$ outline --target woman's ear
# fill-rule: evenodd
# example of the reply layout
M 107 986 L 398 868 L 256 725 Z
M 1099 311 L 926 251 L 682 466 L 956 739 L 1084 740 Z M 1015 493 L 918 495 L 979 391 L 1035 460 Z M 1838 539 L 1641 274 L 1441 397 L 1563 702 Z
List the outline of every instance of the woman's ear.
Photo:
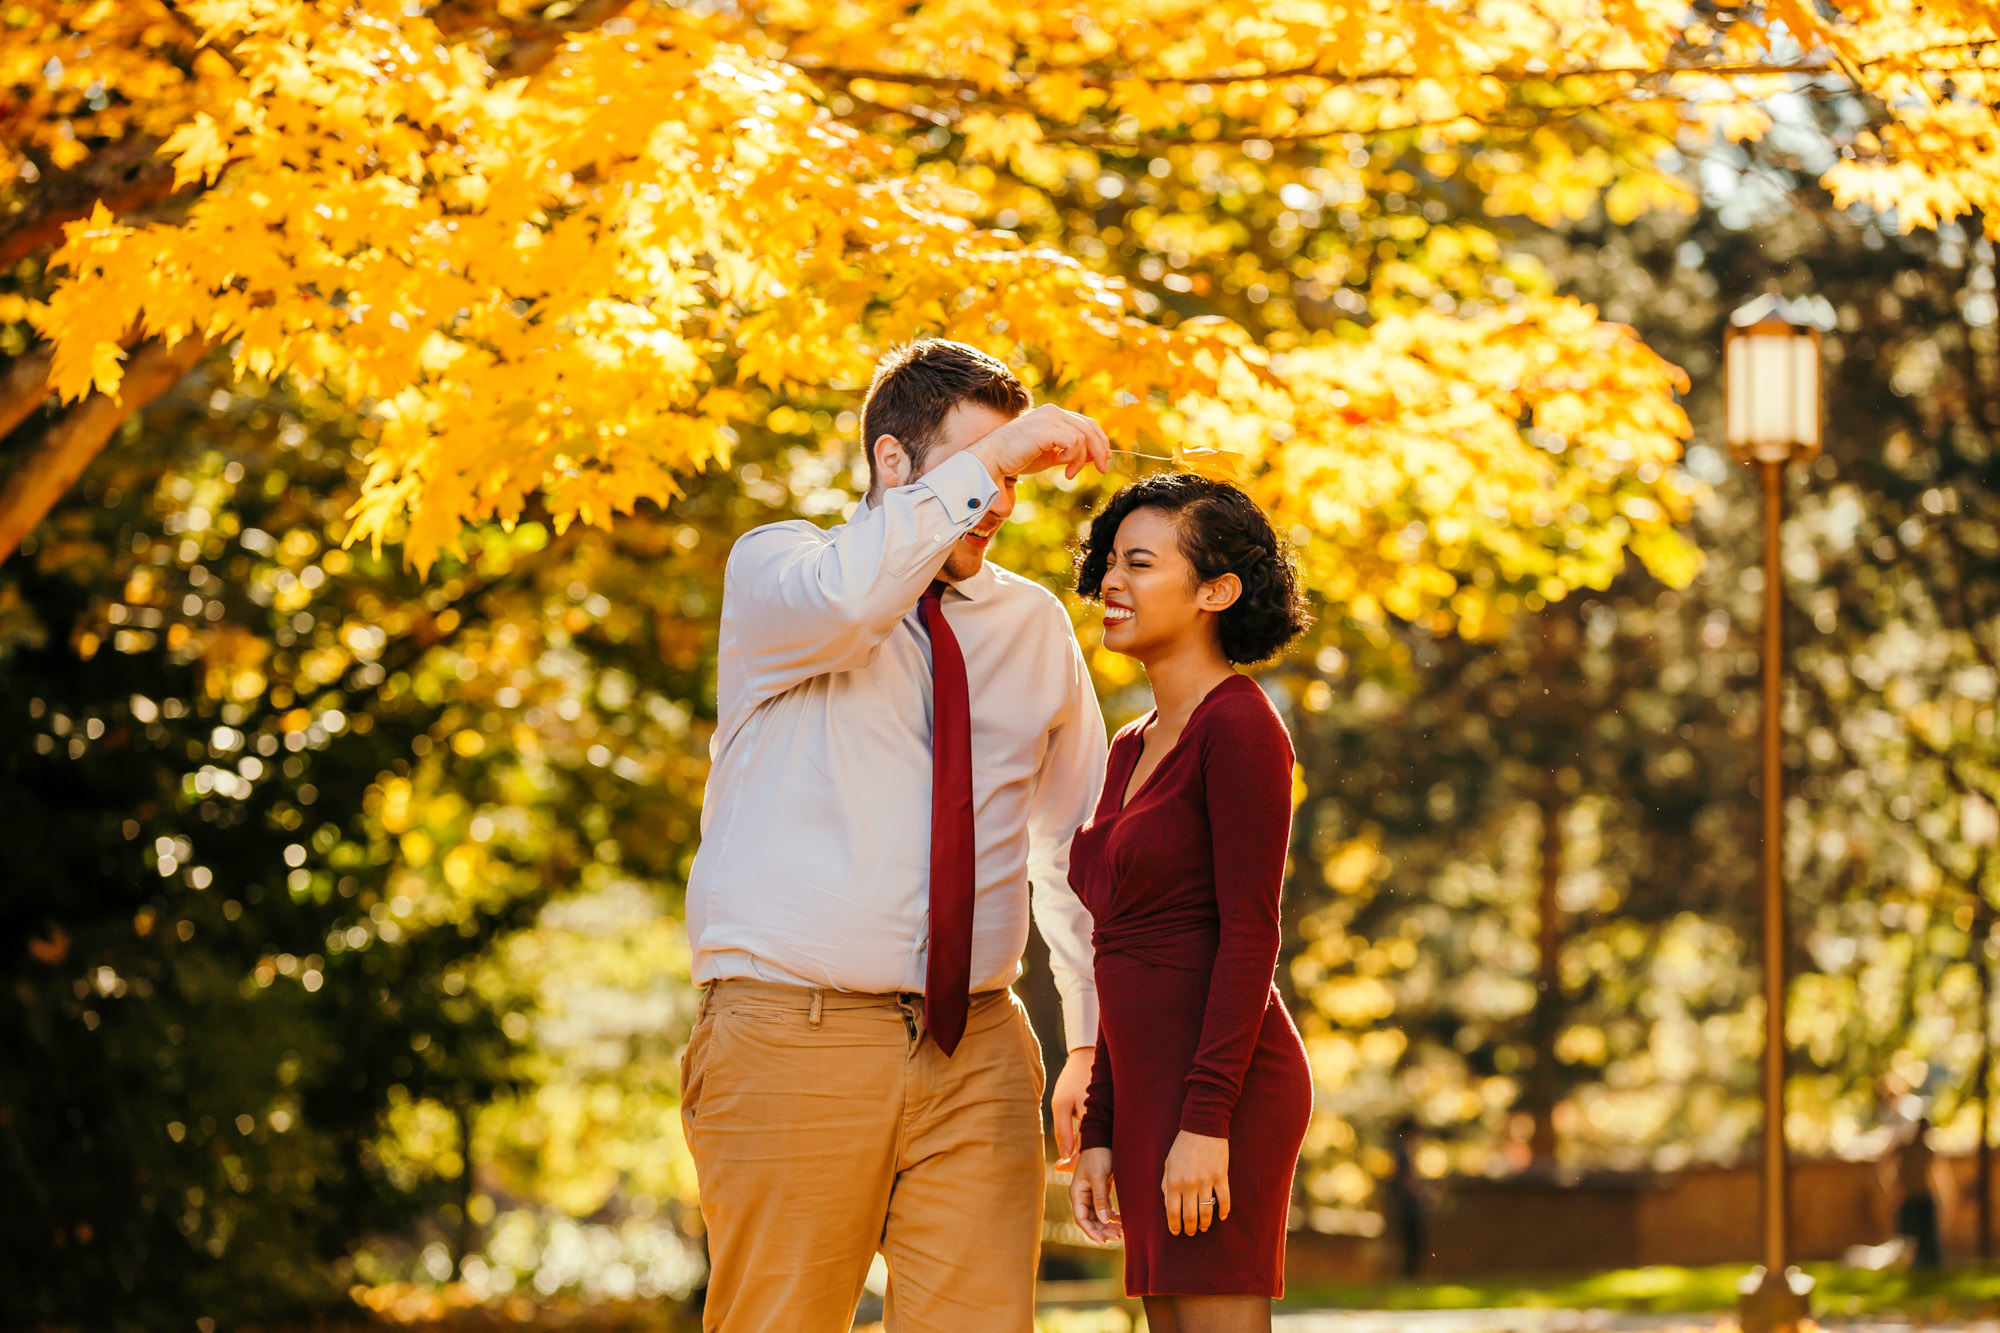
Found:
M 1198 609 L 1213 613 L 1220 613 L 1235 603 L 1242 594 L 1241 580 L 1233 573 L 1227 573 L 1200 586 L 1197 595 Z
M 912 479 L 909 455 L 899 440 L 893 435 L 885 434 L 877 437 L 872 446 L 874 492 L 878 494 L 882 491 L 907 485 Z

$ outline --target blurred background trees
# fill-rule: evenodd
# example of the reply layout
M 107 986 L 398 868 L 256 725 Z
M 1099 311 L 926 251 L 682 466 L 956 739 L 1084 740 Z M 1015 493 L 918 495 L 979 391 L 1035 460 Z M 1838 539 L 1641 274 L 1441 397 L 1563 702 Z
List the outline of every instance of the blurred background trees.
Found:
M 1991 21 L 1961 6 L 1701 9 L 1327 7 L 1286 26 L 1252 6 L 766 11 L 760 19 L 669 4 L 21 3 L 1 10 L 0 233 L 0 740 L 0 1187 L 0 1283 L 34 1319 L 135 1326 L 304 1313 L 408 1278 L 465 1292 L 680 1297 L 700 1283 L 700 1234 L 674 1106 L 689 993 L 679 894 L 699 826 L 722 559 L 744 528 L 783 517 L 837 520 L 861 493 L 857 395 L 878 349 L 922 331 L 972 338 L 1130 443 L 1239 473 L 1302 546 L 1322 618 L 1313 640 L 1264 675 L 1298 735 L 1303 780 L 1284 966 L 1321 1087 L 1300 1199 L 1315 1227 L 1370 1230 L 1390 1126 L 1414 1116 L 1426 1173 L 1664 1166 L 1736 1158 L 1754 1129 L 1756 506 L 1718 442 L 1720 327 L 1732 308 L 1766 290 L 1805 300 L 1828 332 L 1828 452 L 1795 486 L 1787 532 L 1789 865 L 1800 915 L 1793 1140 L 1807 1152 L 1871 1151 L 1900 1097 L 1927 1097 L 1953 1146 L 1974 1141 L 1990 1014 L 1995 755 L 1996 292 L 1981 132 Z M 1125 475 L 1029 488 L 996 558 L 1064 589 L 1077 523 Z M 1145 708 L 1143 684 L 1082 629 L 1114 725 Z
M 1319 680 L 1300 680 L 1298 724 L 1325 770 L 1308 801 L 1317 841 L 1297 880 L 1309 905 L 1293 973 L 1316 1027 L 1315 1050 L 1341 1116 L 1326 1127 L 1325 1173 L 1308 1184 L 1321 1207 L 1355 1207 L 1372 1192 L 1367 1172 L 1342 1169 L 1351 1142 L 1379 1174 L 1388 1125 L 1411 1113 L 1431 1129 L 1431 1167 L 1474 1172 L 1531 1163 L 1548 1147 L 1567 1166 L 1665 1166 L 1735 1157 L 1756 1123 L 1754 915 L 1759 517 L 1754 487 L 1719 449 L 1721 321 L 1746 292 L 1780 291 L 1818 307 L 1828 368 L 1826 454 L 1794 486 L 1785 544 L 1792 679 L 1787 691 L 1787 872 L 1800 929 L 1788 1034 L 1796 1050 L 1792 1142 L 1806 1153 L 1873 1153 L 1915 1093 L 1959 1149 L 1977 1144 L 1990 1022 L 1993 673 L 1995 341 L 1991 242 L 1956 226 L 1908 235 L 1855 213 L 1800 214 L 1733 181 L 1695 215 L 1614 228 L 1592 221 L 1525 240 L 1559 282 L 1600 302 L 1693 376 L 1688 470 L 1705 488 L 1688 531 L 1707 559 L 1685 590 L 1632 575 L 1516 623 L 1493 644 L 1438 639 L 1406 628 L 1320 657 Z M 1766 147 L 1738 164 L 1753 184 L 1797 165 Z

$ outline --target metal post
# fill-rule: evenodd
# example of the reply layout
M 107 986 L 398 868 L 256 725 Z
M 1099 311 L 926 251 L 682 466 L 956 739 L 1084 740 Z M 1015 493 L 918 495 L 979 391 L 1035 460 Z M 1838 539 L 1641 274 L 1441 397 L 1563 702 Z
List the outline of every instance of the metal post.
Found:
M 1762 1087 L 1764 1108 L 1761 1197 L 1763 1267 L 1743 1289 L 1739 1310 L 1743 1333 L 1792 1333 L 1809 1315 L 1811 1278 L 1788 1271 L 1789 1180 L 1785 1130 L 1786 1048 L 1784 1026 L 1787 985 L 1786 917 L 1782 865 L 1783 768 L 1782 763 L 1782 603 L 1781 530 L 1785 463 L 1761 459 L 1757 464 L 1763 491 L 1765 531 L 1765 594 L 1764 601 L 1762 962 L 1766 1025 L 1762 1062 Z
M 1782 656 L 1781 532 L 1784 464 L 1772 462 L 1759 463 L 1764 501 L 1765 536 L 1763 756 L 1763 971 L 1766 1026 L 1762 1068 L 1764 1110 L 1762 1207 L 1766 1272 L 1782 1275 L 1787 1267 L 1788 1169 L 1784 1128 L 1786 1059 L 1784 1031 L 1786 984 L 1785 911 L 1782 866 L 1782 818 L 1783 784 L 1781 732 Z

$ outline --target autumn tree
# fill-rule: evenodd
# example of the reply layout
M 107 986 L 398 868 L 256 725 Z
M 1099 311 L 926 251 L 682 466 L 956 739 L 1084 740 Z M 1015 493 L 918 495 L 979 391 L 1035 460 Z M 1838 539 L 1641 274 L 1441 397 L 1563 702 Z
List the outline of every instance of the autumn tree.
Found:
M 347 1068 L 321 1046 L 299 1077 L 360 1082 L 315 1112 L 313 1143 L 349 1163 L 355 1211 L 317 1221 L 299 1180 L 240 1204 L 235 1181 L 295 1166 L 269 1118 L 278 1066 L 260 1046 L 228 1093 L 266 1118 L 233 1142 L 231 1115 L 168 1122 L 157 1086 L 127 1127 L 91 1119 L 91 1142 L 137 1144 L 54 1231 L 14 1251 L 38 1271 L 61 1271 L 120 1218 L 132 1253 L 196 1255 L 164 1302 L 225 1278 L 217 1238 L 307 1235 L 329 1256 L 412 1199 L 465 1212 L 467 1137 L 511 1183 L 547 1182 L 545 1144 L 601 1164 L 637 1161 L 622 1108 L 659 1119 L 663 1036 L 619 1032 L 632 1083 L 517 1045 L 528 1013 L 569 993 L 539 966 L 569 935 L 511 933 L 552 892 L 623 869 L 669 905 L 691 838 L 717 562 L 736 530 L 772 516 L 836 516 L 855 500 L 855 399 L 881 349 L 920 332 L 963 336 L 1010 360 L 1040 393 L 1102 417 L 1121 444 L 1239 474 L 1303 546 L 1326 629 L 1311 651 L 1415 637 L 1498 674 L 1471 701 L 1522 694 L 1519 616 L 1572 608 L 1638 562 L 1665 585 L 1694 579 L 1693 513 L 1673 316 L 1584 281 L 1533 227 L 1627 225 L 1693 204 L 1693 167 L 1731 166 L 1752 145 L 1794 143 L 1807 104 L 1820 154 L 1767 172 L 1779 195 L 1918 227 L 1993 219 L 1992 19 L 1970 0 L 1758 5 L 1178 4 L 685 7 L 639 0 L 20 0 L 0 10 L 0 433 L 16 790 L 71 792 L 62 857 L 7 879 L 25 1033 L 66 1027 L 22 1069 L 57 1066 L 89 1013 L 124 1045 L 78 1064 L 110 1079 L 167 1014 L 130 1003 L 191 948 L 231 1021 L 285 996 L 287 1033 L 320 1039 L 386 987 L 412 996 Z M 1055 582 L 1085 493 L 1035 488 L 1007 559 Z M 203 406 L 236 419 L 230 457 L 188 461 Z M 296 405 L 312 404 L 316 466 L 282 462 Z M 58 1144 L 72 1103 L 52 1097 L 15 1120 Z M 613 1188 L 594 1167 L 549 1188 L 580 1209 Z M 1301 847 L 1337 883 L 1362 856 L 1340 843 Z M 674 1165 L 652 1160 L 643 1188 L 672 1194 Z M 133 783 L 158 793 L 129 837 Z M 1487 758 L 1468 731 L 1444 763 Z M 1665 617 L 1609 591 L 1599 606 Z
M 1753 936 L 1762 520 L 1754 483 L 1720 448 L 1720 325 L 1745 291 L 1796 295 L 1824 324 L 1829 390 L 1825 456 L 1793 477 L 1785 539 L 1786 642 L 1787 879 L 1796 923 L 1792 1004 L 1794 1144 L 1811 1154 L 1878 1151 L 1886 1106 L 1908 1092 L 1925 1097 L 1954 1147 L 1980 1143 L 1991 1011 L 1991 842 L 1985 821 L 1994 790 L 1991 445 L 1996 355 L 1992 244 L 1961 225 L 1899 235 L 1894 219 L 1807 195 L 1801 212 L 1785 179 L 1824 142 L 1801 138 L 1742 150 L 1699 214 L 1620 226 L 1592 218 L 1521 241 L 1563 286 L 1587 297 L 1692 373 L 1690 470 L 1705 489 L 1688 529 L 1707 561 L 1689 586 L 1673 591 L 1634 574 L 1522 620 L 1489 645 L 1406 631 L 1350 639 L 1292 686 L 1310 789 L 1293 887 L 1307 918 L 1293 970 L 1331 1106 L 1307 1180 L 1314 1204 L 1359 1207 L 1385 1123 L 1409 1109 L 1425 1118 L 1444 1163 L 1466 1171 L 1525 1161 L 1551 1008 L 1564 1159 L 1584 1165 L 1732 1159 L 1755 1127 L 1756 998 L 1744 943 Z M 1566 873 L 1558 885 L 1557 996 L 1535 995 L 1545 829 L 1537 829 L 1551 776 L 1567 785 Z
M 1235 450 L 1276 509 L 1326 545 L 1314 569 L 1327 596 L 1366 612 L 1480 618 L 1491 600 L 1602 579 L 1628 540 L 1647 560 L 1685 560 L 1670 527 L 1685 505 L 1665 475 L 1681 431 L 1673 372 L 1624 333 L 1563 298 L 1483 285 L 1500 258 L 1478 230 L 1396 226 L 1378 275 L 1351 258 L 1377 245 L 1358 221 L 1427 147 L 1442 166 L 1466 140 L 1395 129 L 1408 105 L 1458 89 L 1473 138 L 1507 107 L 1481 90 L 1525 48 L 1495 27 L 1482 57 L 1400 12 L 1257 31 L 1178 15 L 1056 14 L 1017 36 L 974 30 L 952 47 L 931 45 L 942 11 L 797 26 L 777 10 L 757 23 L 656 5 L 586 5 L 568 9 L 155 3 L 116 7 L 51 4 L 15 10 L 18 93 L 13 242 L 49 239 L 68 207 L 63 243 L 20 301 L 17 411 L 39 412 L 43 385 L 80 407 L 54 413 L 5 506 L 9 548 L 118 416 L 102 396 L 132 372 L 131 401 L 180 368 L 159 358 L 225 344 L 236 369 L 324 384 L 367 409 L 373 470 L 355 534 L 400 537 L 421 566 L 469 519 L 516 516 L 539 494 L 559 525 L 670 495 L 778 397 L 853 393 L 883 343 L 924 330 L 953 331 L 992 345 L 1135 444 Z M 1283 337 L 1234 319 L 1182 319 L 1091 244 L 1069 245 L 1031 196 L 1061 204 L 1064 183 L 1162 177 L 1161 167 L 1266 201 L 1312 193 L 1335 219 L 1353 194 L 1355 233 L 1298 260 L 1330 299 L 1354 276 L 1366 318 Z M 1546 524 L 1548 496 L 1585 511 L 1583 555 Z M 170 189 L 135 143 L 155 136 L 176 172 Z M 119 201 L 87 184 L 131 161 Z M 1159 292 L 1192 294 L 1195 276 L 1160 271 Z M 952 51 L 964 67 L 920 69 L 911 60 Z M 1560 458 L 1542 447 L 1553 432 L 1578 443 Z M 1172 208 L 1141 225 L 1168 239 Z M 1354 63 L 1380 46 L 1382 75 Z
M 496 1227 L 644 1205 L 669 1232 L 692 1200 L 688 1166 L 657 1128 L 671 1122 L 688 1004 L 679 905 L 712 713 L 713 600 L 734 534 L 798 504 L 852 502 L 844 458 L 818 469 L 828 488 L 799 496 L 765 476 L 809 477 L 814 462 L 787 436 L 746 431 L 736 478 L 714 479 L 678 513 L 556 535 L 532 517 L 507 534 L 486 524 L 428 580 L 336 539 L 363 477 L 344 403 L 255 385 L 226 389 L 200 372 L 149 407 L 0 574 L 0 932 L 17 945 L 0 958 L 0 1121 L 5 1189 L 27 1203 L 0 1225 L 9 1309 L 96 1326 L 264 1318 L 341 1304 L 349 1280 L 401 1275 L 411 1239 L 478 1255 Z M 645 1291 L 674 1295 L 674 1277 L 639 1270 Z M 614 933 L 590 926 L 615 908 Z

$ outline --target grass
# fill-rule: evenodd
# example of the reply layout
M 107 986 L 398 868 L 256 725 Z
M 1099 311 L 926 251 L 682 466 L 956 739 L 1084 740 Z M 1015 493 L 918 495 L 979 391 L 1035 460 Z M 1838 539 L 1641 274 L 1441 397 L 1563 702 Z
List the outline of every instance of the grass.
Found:
M 1734 1310 L 1738 1282 L 1749 1268 L 1737 1265 L 1693 1268 L 1659 1266 L 1609 1271 L 1568 1278 L 1398 1282 L 1366 1284 L 1293 1284 L 1283 1309 L 1429 1310 L 1526 1308 L 1619 1310 L 1674 1315 L 1701 1315 Z M 1861 1271 L 1830 1264 L 1806 1265 L 1816 1280 L 1815 1309 L 1825 1317 L 1897 1312 L 1933 1321 L 2000 1317 L 2000 1268 L 1961 1268 L 1930 1274 Z M 384 1312 L 363 1327 L 397 1333 L 692 1333 L 699 1321 L 668 1303 L 642 1302 L 588 1306 L 570 1302 L 516 1302 L 451 1313 L 407 1311 L 400 1319 Z M 1067 1308 L 1045 1308 L 1037 1318 L 1038 1333 L 1140 1333 L 1145 1325 L 1123 1301 L 1100 1305 L 1095 1300 Z
M 1334 1308 L 1396 1310 L 1496 1308 L 1581 1308 L 1691 1314 L 1734 1309 L 1738 1282 L 1749 1270 L 1743 1265 L 1692 1268 L 1659 1266 L 1609 1271 L 1571 1278 L 1526 1279 L 1293 1286 L 1283 1306 L 1297 1309 Z M 1816 1279 L 1815 1306 L 1822 1315 L 1854 1315 L 1896 1311 L 1938 1318 L 2000 1315 L 2000 1268 L 1962 1268 L 1921 1275 L 1891 1270 L 1871 1273 L 1827 1263 L 1803 1266 Z

